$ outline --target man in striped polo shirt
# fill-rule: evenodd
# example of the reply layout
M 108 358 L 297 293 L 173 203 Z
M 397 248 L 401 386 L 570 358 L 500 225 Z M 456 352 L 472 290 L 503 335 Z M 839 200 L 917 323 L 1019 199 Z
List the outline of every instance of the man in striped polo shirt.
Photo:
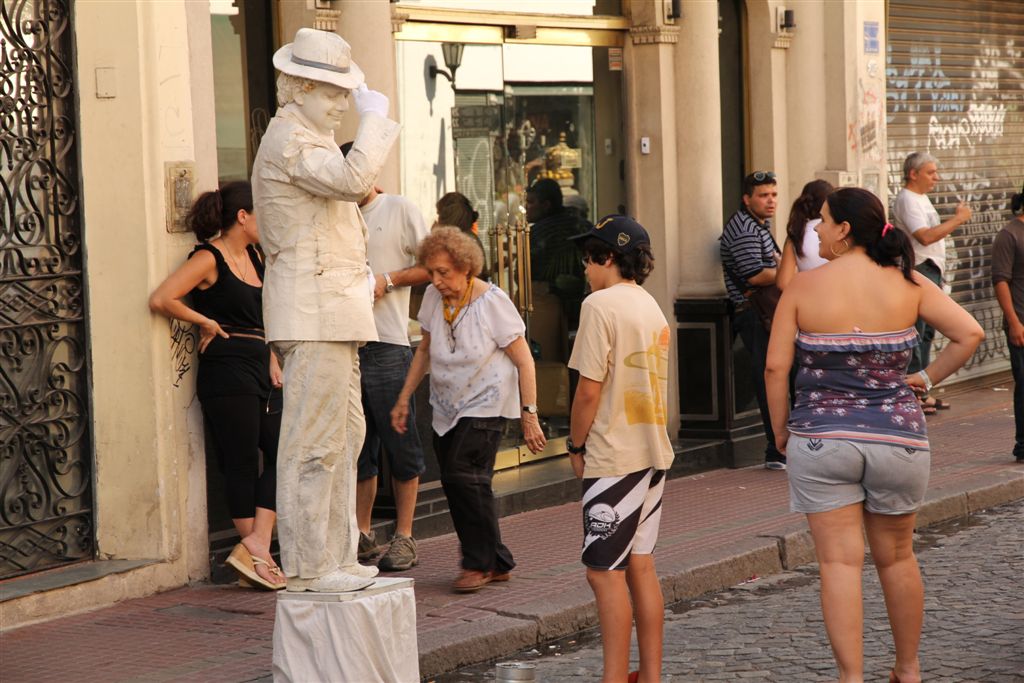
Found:
M 780 252 L 770 231 L 769 221 L 775 215 L 777 199 L 777 182 L 774 172 L 757 171 L 746 176 L 743 181 L 743 206 L 730 217 L 725 226 L 720 241 L 720 252 L 727 290 L 733 309 L 732 318 L 733 328 L 740 336 L 751 357 L 752 380 L 767 442 L 765 468 L 775 470 L 786 470 L 786 457 L 776 447 L 766 398 L 764 375 L 769 334 L 763 325 L 757 312 L 751 305 L 746 294 L 754 288 L 774 285 Z

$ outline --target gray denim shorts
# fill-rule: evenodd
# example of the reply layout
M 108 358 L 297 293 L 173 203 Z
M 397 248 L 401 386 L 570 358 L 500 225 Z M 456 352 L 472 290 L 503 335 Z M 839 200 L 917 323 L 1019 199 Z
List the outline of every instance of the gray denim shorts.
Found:
M 867 511 L 877 514 L 896 515 L 912 513 L 919 508 L 925 498 L 930 468 L 930 450 L 881 444 L 832 439 L 808 438 L 792 435 L 787 444 L 788 476 L 792 511 L 804 513 L 824 512 L 862 502 Z

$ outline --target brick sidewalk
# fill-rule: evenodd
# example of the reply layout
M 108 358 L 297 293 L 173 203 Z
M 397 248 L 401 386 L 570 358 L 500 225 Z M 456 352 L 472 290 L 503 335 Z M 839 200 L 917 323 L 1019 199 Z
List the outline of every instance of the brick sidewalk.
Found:
M 6 681 L 64 681 L 72 671 L 78 681 L 250 681 L 269 676 L 275 595 L 227 586 L 203 585 L 174 591 L 3 633 L 1 668 Z M 505 654 L 597 623 L 591 593 L 577 556 L 582 541 L 579 504 L 568 504 L 502 519 L 503 538 L 519 562 L 511 582 L 489 586 L 475 594 L 457 596 L 448 589 L 458 569 L 458 544 L 453 534 L 420 542 L 420 565 L 406 574 L 415 578 L 422 674 L 431 675 L 463 665 Z M 668 481 L 656 560 L 668 601 L 689 597 L 811 560 L 802 515 L 789 513 L 786 474 L 749 467 L 742 470 L 720 470 Z M 1012 479 L 1024 496 L 1024 467 L 1015 464 L 1011 456 L 1013 425 L 1011 394 L 986 387 L 953 397 L 954 408 L 928 420 L 933 449 L 929 500 L 944 503 L 951 511 L 932 508 L 931 516 L 955 516 L 959 502 L 972 495 L 984 506 L 982 492 L 998 490 L 1004 498 Z

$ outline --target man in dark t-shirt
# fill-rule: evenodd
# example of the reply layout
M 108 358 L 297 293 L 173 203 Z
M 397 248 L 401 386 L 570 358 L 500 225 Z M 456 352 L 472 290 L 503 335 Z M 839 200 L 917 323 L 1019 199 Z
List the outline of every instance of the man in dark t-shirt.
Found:
M 555 289 L 558 275 L 570 275 L 582 280 L 583 270 L 576 247 L 569 239 L 584 232 L 589 228 L 575 211 L 568 210 L 564 205 L 561 187 L 555 180 L 546 178 L 537 181 L 527 189 L 525 205 L 526 219 L 531 225 L 530 248 L 532 279 L 547 282 Z
M 1024 251 L 1024 216 L 1018 215 L 995 236 L 992 252 L 992 278 L 997 299 L 1004 315 L 1004 324 L 1014 381 L 1015 442 L 1013 453 L 1017 462 L 1024 462 L 1024 321 Z M 1022 192 L 1013 196 L 1011 204 L 1014 213 L 1019 215 L 1024 207 L 1024 187 Z
M 777 181 L 774 173 L 758 171 L 745 177 L 743 181 L 743 206 L 730 217 L 725 226 L 720 241 L 720 251 L 726 287 L 733 307 L 733 328 L 740 336 L 751 357 L 752 380 L 767 442 L 765 452 L 765 468 L 775 470 L 786 470 L 786 457 L 777 449 L 769 415 L 765 389 L 764 375 L 769 334 L 745 294 L 753 288 L 774 285 L 777 271 L 779 251 L 770 230 L 770 219 L 775 215 L 777 196 Z

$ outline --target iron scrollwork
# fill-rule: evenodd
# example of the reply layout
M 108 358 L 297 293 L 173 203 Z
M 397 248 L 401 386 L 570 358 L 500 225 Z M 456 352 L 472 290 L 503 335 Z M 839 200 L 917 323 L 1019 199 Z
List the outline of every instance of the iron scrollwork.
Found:
M 72 36 L 69 7 L 65 0 L 0 0 L 0 579 L 93 556 L 92 461 L 89 432 L 86 336 L 72 57 Z

